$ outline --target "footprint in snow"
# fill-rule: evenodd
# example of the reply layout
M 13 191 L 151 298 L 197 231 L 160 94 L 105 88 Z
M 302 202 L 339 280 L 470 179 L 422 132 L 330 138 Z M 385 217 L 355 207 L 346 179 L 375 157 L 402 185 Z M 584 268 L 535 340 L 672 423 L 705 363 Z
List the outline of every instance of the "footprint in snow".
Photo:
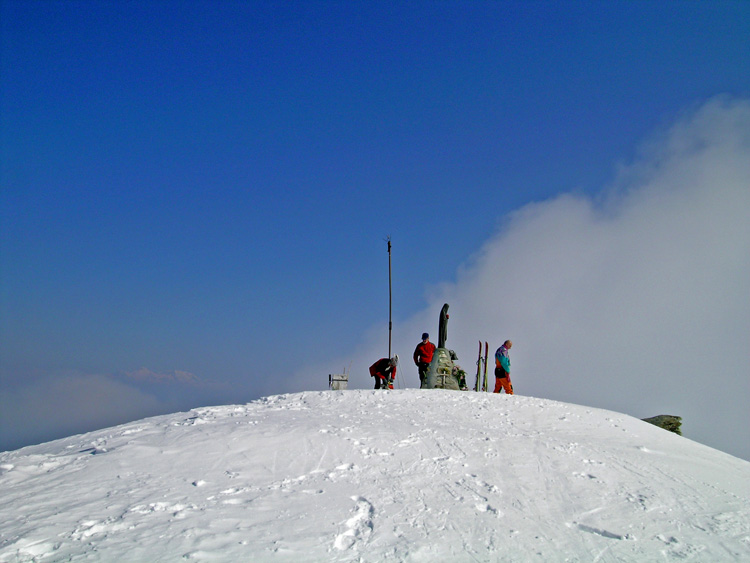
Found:
M 502 516 L 502 513 L 497 509 L 488 504 L 484 503 L 475 503 L 475 508 L 478 512 L 487 513 L 491 514 L 498 517 Z
M 352 549 L 358 541 L 363 541 L 367 539 L 372 532 L 373 526 L 372 518 L 374 511 L 372 504 L 363 497 L 351 497 L 356 503 L 355 511 L 354 515 L 345 522 L 345 531 L 337 535 L 334 543 L 334 547 L 339 550 L 343 550 Z

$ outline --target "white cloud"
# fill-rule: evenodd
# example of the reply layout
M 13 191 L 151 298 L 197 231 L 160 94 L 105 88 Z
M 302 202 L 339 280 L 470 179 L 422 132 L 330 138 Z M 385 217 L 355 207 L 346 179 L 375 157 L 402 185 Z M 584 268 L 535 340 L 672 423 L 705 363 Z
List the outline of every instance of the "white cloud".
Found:
M 436 332 L 438 315 L 443 302 L 451 304 L 448 346 L 457 351 L 465 369 L 473 373 L 478 339 L 489 341 L 492 351 L 506 338 L 513 339 L 513 380 L 518 393 L 605 407 L 641 417 L 663 414 L 682 415 L 685 435 L 750 460 L 748 400 L 750 396 L 750 138 L 750 101 L 721 97 L 695 109 L 645 143 L 634 162 L 622 167 L 614 183 L 594 198 L 569 194 L 526 206 L 504 218 L 502 229 L 459 269 L 457 281 L 432 289 L 429 308 L 394 328 L 394 349 L 403 359 L 402 375 L 408 387 L 417 387 L 417 374 L 409 359 L 422 331 Z M 368 387 L 367 366 L 382 355 L 382 329 L 372 332 L 353 356 L 335 360 L 329 368 L 352 363 L 352 387 Z M 301 374 L 292 385 L 301 383 L 307 375 Z
M 146 382 L 172 383 L 195 384 L 200 383 L 200 379 L 195 375 L 189 372 L 179 370 L 175 370 L 170 372 L 156 372 L 144 367 L 134 371 L 125 373 L 126 376 L 137 381 Z
M 124 384 L 109 376 L 99 375 L 65 374 L 40 379 L 17 390 L 5 390 L 0 397 L 0 449 L 11 449 L 33 443 L 37 443 L 136 420 L 163 412 L 164 406 L 156 398 Z

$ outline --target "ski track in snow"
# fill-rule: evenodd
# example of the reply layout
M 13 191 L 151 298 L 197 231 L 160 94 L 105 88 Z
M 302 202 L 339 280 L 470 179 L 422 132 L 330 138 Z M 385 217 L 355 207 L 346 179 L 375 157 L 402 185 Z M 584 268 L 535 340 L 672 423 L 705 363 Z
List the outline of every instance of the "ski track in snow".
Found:
M 241 560 L 322 561 L 750 561 L 750 464 L 619 413 L 533 398 L 479 393 L 407 390 L 387 391 L 312 392 L 268 397 L 246 405 L 205 408 L 151 419 L 0 454 L 0 562 L 114 560 L 151 561 L 236 561 Z

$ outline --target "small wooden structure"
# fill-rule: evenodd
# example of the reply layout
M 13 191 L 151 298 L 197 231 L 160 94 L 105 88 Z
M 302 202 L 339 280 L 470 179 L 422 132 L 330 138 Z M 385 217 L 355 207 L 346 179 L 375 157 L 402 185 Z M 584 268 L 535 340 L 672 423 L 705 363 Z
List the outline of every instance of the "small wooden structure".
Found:
M 348 374 L 344 373 L 345 374 L 329 374 L 329 388 L 332 390 L 346 390 L 348 386 Z

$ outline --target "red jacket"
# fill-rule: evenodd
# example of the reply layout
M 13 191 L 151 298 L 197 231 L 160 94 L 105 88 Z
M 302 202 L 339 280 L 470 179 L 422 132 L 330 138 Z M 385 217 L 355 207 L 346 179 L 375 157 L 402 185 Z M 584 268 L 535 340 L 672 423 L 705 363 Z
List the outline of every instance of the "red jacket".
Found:
M 420 342 L 417 346 L 414 353 L 413 357 L 415 364 L 424 363 L 431 363 L 436 347 L 433 343 L 428 341 L 429 342 Z
M 391 366 L 389 358 L 382 358 L 374 363 L 369 369 L 371 376 L 378 377 L 385 379 L 395 379 L 396 371 L 398 366 Z

